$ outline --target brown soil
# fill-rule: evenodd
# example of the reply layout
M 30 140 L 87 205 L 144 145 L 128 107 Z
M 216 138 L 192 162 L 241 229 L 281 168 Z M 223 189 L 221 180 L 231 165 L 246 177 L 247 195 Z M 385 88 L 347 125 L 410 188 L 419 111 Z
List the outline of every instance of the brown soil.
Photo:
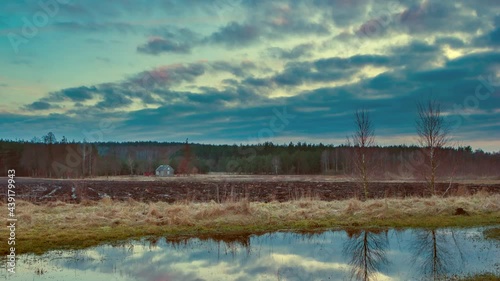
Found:
M 27 178 L 16 178 L 16 199 L 21 199 L 33 202 L 48 202 L 52 201 L 79 202 L 83 200 L 99 200 L 105 197 L 121 200 L 133 199 L 139 201 L 164 201 L 168 202 L 185 201 L 212 201 L 221 202 L 226 200 L 246 198 L 251 201 L 284 201 L 305 198 L 312 198 L 330 201 L 358 197 L 362 195 L 361 188 L 354 182 L 337 178 L 316 176 L 306 177 L 280 176 L 237 176 L 233 177 L 215 176 L 194 176 L 190 177 L 159 178 L 133 177 L 106 179 L 107 178 L 72 180 L 37 179 Z M 374 182 L 370 184 L 369 193 L 372 198 L 420 196 L 430 196 L 424 182 L 393 182 Z M 500 183 L 483 183 L 479 182 L 455 183 L 451 185 L 445 182 L 437 184 L 437 194 L 441 195 L 448 189 L 445 195 L 467 195 L 479 192 L 500 193 Z M 0 199 L 5 203 L 7 192 L 7 184 L 3 184 L 0 188 Z

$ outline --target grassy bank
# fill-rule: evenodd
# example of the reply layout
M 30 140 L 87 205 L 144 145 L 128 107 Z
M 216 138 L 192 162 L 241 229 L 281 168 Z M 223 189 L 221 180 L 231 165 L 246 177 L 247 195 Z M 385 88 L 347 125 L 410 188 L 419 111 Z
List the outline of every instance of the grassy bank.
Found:
M 18 254 L 28 252 L 41 253 L 50 249 L 82 248 L 99 244 L 150 235 L 169 236 L 237 234 L 242 233 L 257 233 L 280 230 L 306 230 L 349 227 L 460 227 L 498 224 L 500 220 L 500 195 L 477 194 L 473 196 L 463 197 L 437 198 L 380 199 L 363 202 L 354 199 L 328 202 L 309 198 L 281 203 L 277 202 L 265 203 L 242 200 L 235 202 L 227 202 L 220 204 L 214 202 L 202 203 L 187 202 L 170 204 L 162 202 L 152 203 L 144 203 L 131 200 L 122 202 L 105 199 L 98 201 L 88 201 L 77 204 L 70 204 L 59 202 L 37 205 L 26 202 L 17 202 L 16 209 L 18 220 L 16 230 L 16 250 Z M 470 215 L 454 215 L 456 208 L 464 208 Z M 8 246 L 6 242 L 0 245 L 1 254 L 7 253 Z M 8 237 L 8 229 L 5 227 L 0 230 L 0 237 Z

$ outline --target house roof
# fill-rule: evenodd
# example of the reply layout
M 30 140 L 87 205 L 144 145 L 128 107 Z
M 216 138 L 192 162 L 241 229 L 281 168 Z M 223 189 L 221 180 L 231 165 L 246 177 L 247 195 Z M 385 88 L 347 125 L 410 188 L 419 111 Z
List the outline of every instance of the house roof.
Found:
M 175 170 L 169 165 L 161 165 L 157 167 L 156 170 L 157 171 L 173 170 Z

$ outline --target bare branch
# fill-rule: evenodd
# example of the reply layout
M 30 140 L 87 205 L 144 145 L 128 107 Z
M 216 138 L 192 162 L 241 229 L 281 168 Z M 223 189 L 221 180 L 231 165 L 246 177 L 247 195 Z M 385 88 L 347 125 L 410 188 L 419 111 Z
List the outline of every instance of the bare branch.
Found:
M 450 139 L 449 137 L 450 127 L 441 114 L 440 104 L 434 100 L 430 100 L 426 102 L 417 102 L 417 110 L 416 129 L 418 136 L 418 142 L 426 151 L 430 170 L 426 178 L 426 179 L 433 194 L 435 192 L 436 170 L 439 165 L 439 160 L 438 153 L 440 149 L 444 147 L 449 143 Z
M 370 161 L 368 153 L 369 152 L 368 147 L 373 146 L 374 142 L 374 131 L 372 123 L 369 115 L 367 111 L 363 109 L 364 110 L 356 110 L 354 118 L 355 132 L 352 136 L 352 142 L 354 146 L 355 152 L 354 162 L 355 166 L 355 170 L 362 185 L 365 197 L 365 199 L 368 199 L 368 191 L 369 173 L 370 167 L 369 163 Z
M 352 137 L 354 147 L 355 146 L 364 147 L 368 147 L 374 145 L 374 131 L 372 123 L 369 115 L 366 110 L 356 110 L 355 117 L 355 126 L 356 130 L 354 135 Z

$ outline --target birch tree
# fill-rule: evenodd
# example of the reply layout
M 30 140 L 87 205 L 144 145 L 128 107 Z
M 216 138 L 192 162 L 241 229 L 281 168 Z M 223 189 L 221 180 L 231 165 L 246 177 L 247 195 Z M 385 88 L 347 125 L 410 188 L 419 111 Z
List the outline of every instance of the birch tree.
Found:
M 449 143 L 449 126 L 441 114 L 440 104 L 434 100 L 428 100 L 430 101 L 417 103 L 417 109 L 416 130 L 418 134 L 418 144 L 423 147 L 426 156 L 427 168 L 424 172 L 424 176 L 429 188 L 434 195 L 436 191 L 435 185 L 436 181 L 436 173 L 440 164 L 439 151 Z
M 365 199 L 369 197 L 368 190 L 370 166 L 370 161 L 368 153 L 369 151 L 369 147 L 373 145 L 375 138 L 373 125 L 369 115 L 367 111 L 363 109 L 364 110 L 356 110 L 355 115 L 354 124 L 355 122 L 355 133 L 351 136 L 352 143 L 354 146 L 354 165 L 355 173 L 362 186 Z

